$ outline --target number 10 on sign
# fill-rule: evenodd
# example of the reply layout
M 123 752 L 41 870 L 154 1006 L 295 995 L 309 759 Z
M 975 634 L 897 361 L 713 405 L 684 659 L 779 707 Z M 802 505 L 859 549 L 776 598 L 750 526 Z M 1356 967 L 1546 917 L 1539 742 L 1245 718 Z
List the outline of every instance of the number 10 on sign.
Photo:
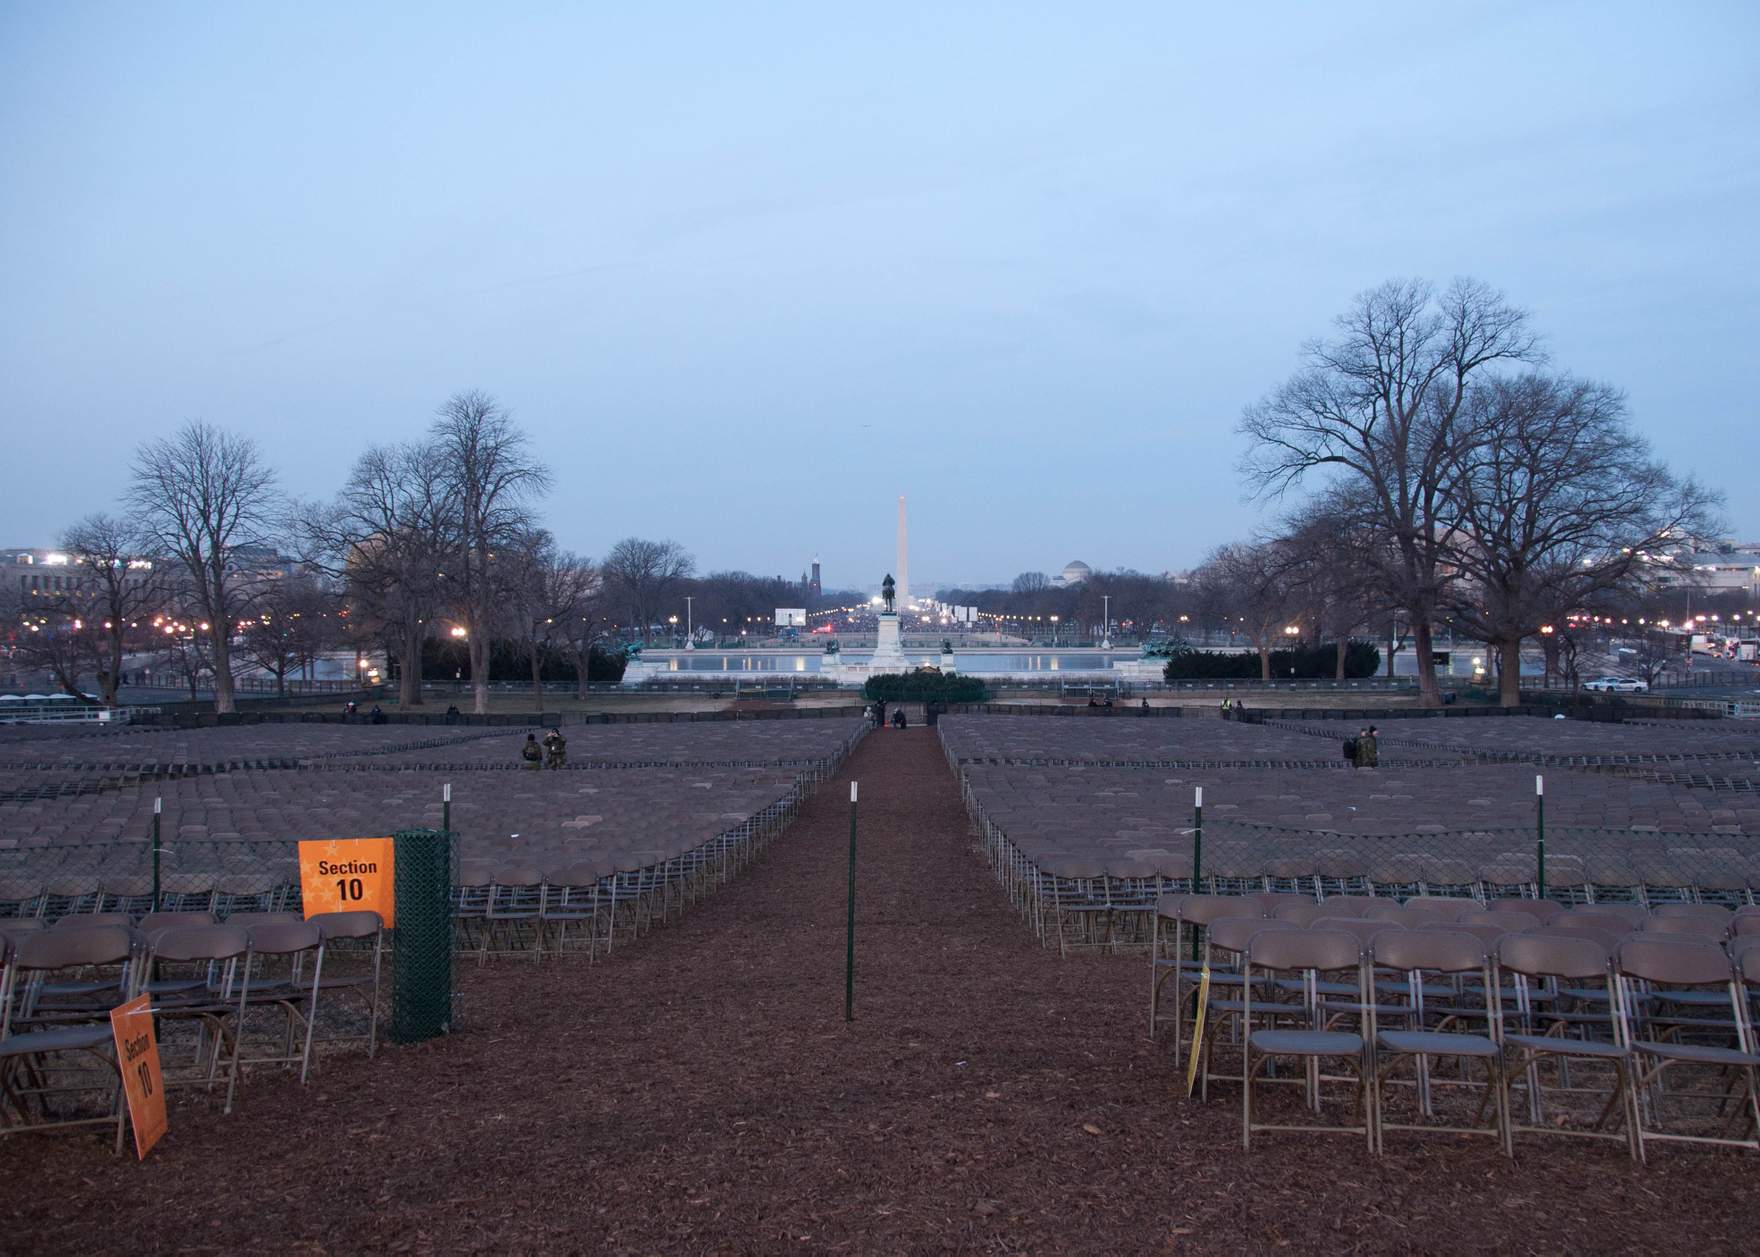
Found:
M 306 918 L 320 913 L 364 910 L 378 912 L 386 929 L 395 925 L 394 839 L 388 837 L 300 841 L 299 848 L 302 902 Z

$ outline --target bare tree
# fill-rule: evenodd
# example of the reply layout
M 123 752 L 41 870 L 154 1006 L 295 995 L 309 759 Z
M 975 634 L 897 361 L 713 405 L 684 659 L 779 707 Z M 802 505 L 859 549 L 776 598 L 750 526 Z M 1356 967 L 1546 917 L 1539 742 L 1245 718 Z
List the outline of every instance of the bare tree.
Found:
M 1335 644 L 1335 680 L 1345 680 L 1350 639 L 1373 620 L 1382 603 L 1374 552 L 1375 530 L 1364 523 L 1360 512 L 1344 494 L 1328 494 L 1308 504 L 1291 519 L 1281 547 L 1289 565 L 1285 579 L 1297 611 L 1291 618 L 1312 627 L 1315 646 L 1330 638 Z
M 560 643 L 568 641 L 569 626 L 579 618 L 596 582 L 590 564 L 569 552 L 559 551 L 549 531 L 535 528 L 512 549 L 519 570 L 509 589 L 507 611 L 527 649 L 534 696 L 542 707 L 542 669 Z
M 1428 283 L 1390 282 L 1361 295 L 1337 322 L 1337 335 L 1304 347 L 1305 368 L 1244 414 L 1239 429 L 1254 443 L 1243 466 L 1252 487 L 1263 495 L 1280 495 L 1313 472 L 1328 472 L 1372 507 L 1371 521 L 1384 538 L 1381 577 L 1410 617 L 1418 657 L 1421 700 L 1439 706 L 1441 697 L 1432 667 L 1432 625 L 1452 579 L 1447 560 L 1450 479 L 1472 437 L 1463 430 L 1462 411 L 1473 379 L 1492 364 L 1538 358 L 1525 313 L 1479 282 L 1461 280 L 1438 297 Z
M 265 589 L 253 607 L 254 615 L 246 622 L 242 639 L 247 652 L 255 663 L 276 678 L 278 694 L 285 694 L 287 676 L 313 661 L 345 640 L 332 613 L 336 606 L 332 597 L 310 575 L 300 574 L 277 581 Z
M 1049 586 L 1049 580 L 1045 573 L 1038 571 L 1026 571 L 1017 575 L 1012 582 L 1011 589 L 1014 594 L 1030 594 L 1042 591 Z
M 576 558 L 574 562 L 579 588 L 573 614 L 558 618 L 558 639 L 571 661 L 576 673 L 578 698 L 586 698 L 591 680 L 590 669 L 593 654 L 603 633 L 606 621 L 603 579 L 588 558 Z
M 506 410 L 489 395 L 473 390 L 455 394 L 442 405 L 430 433 L 446 476 L 449 518 L 454 528 L 448 566 L 443 579 L 466 631 L 476 714 L 488 712 L 491 638 L 509 581 L 516 575 L 517 565 L 497 562 L 530 526 L 528 505 L 550 487 L 549 471 L 529 457 L 527 436 L 514 427 Z
M 187 577 L 188 593 L 205 626 L 217 713 L 235 711 L 230 642 L 248 607 L 255 579 L 235 562 L 240 547 L 263 544 L 275 506 L 275 477 L 253 441 L 192 421 L 170 437 L 147 442 L 136 452 L 129 500 L 156 551 L 177 560 Z
M 1454 517 L 1447 532 L 1449 564 L 1462 575 L 1452 588 L 1450 605 L 1464 628 L 1499 653 L 1502 704 L 1519 706 L 1521 644 L 1547 623 L 1652 570 L 1647 557 L 1668 548 L 1676 538 L 1715 530 L 1717 497 L 1690 480 L 1678 480 L 1652 457 L 1647 443 L 1629 428 L 1623 396 L 1607 385 L 1528 373 L 1517 378 L 1483 381 L 1472 389 L 1465 411 L 1478 438 L 1462 452 L 1449 488 Z
M 426 442 L 370 448 L 360 457 L 333 505 L 304 508 L 299 529 L 308 557 L 345 584 L 351 628 L 380 636 L 399 663 L 399 705 L 408 709 L 422 703 L 421 673 L 424 644 L 432 636 L 442 604 L 443 573 L 451 567 L 459 534 L 447 465 L 437 443 Z
M 694 559 L 678 542 L 628 537 L 615 544 L 602 565 L 603 575 L 624 598 L 645 643 L 648 639 L 651 624 L 671 592 L 694 571 Z
M 83 678 L 101 668 L 101 634 L 96 625 L 84 617 L 77 605 L 68 602 L 62 594 L 51 597 L 32 596 L 10 587 L 0 590 L 0 615 L 15 638 L 14 663 L 21 671 L 41 672 L 64 693 L 84 698 Z
M 134 523 L 99 512 L 79 521 L 64 533 L 61 544 L 81 584 L 78 613 L 102 631 L 96 677 L 101 699 L 106 706 L 116 706 L 125 652 L 129 642 L 141 638 L 140 624 L 159 608 L 164 596 L 163 574 L 146 555 L 149 542 Z
M 1215 550 L 1198 571 L 1195 578 L 1205 591 L 1204 600 L 1211 607 L 1228 608 L 1224 614 L 1232 617 L 1253 644 L 1260 658 L 1261 680 L 1271 681 L 1271 653 L 1283 636 L 1282 631 L 1297 601 L 1289 578 L 1292 566 L 1287 550 L 1278 542 L 1228 544 Z

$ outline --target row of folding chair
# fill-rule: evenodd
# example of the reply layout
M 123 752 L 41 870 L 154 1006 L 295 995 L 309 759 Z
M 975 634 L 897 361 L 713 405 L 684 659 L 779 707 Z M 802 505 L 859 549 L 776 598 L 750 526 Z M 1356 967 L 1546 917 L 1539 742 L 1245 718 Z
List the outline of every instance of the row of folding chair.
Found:
M 60 877 L 44 881 L 17 879 L 0 883 L 0 921 L 120 912 L 136 915 L 157 911 L 210 911 L 223 918 L 235 912 L 294 911 L 300 908 L 300 889 L 296 867 L 282 872 L 224 874 L 176 873 L 162 875 L 159 893 L 155 898 L 151 877 L 134 874 Z
M 1492 1134 L 1512 1156 L 1516 1133 L 1620 1139 L 1640 1161 L 1653 1142 L 1715 1143 L 1760 1150 L 1760 1104 L 1755 1085 L 1760 1059 L 1753 1014 L 1760 1005 L 1760 912 L 1726 913 L 1692 904 L 1646 915 L 1534 910 L 1472 914 L 1441 903 L 1402 908 L 1192 895 L 1164 903 L 1151 975 L 1151 1034 L 1172 1020 L 1174 1060 L 1185 1064 L 1202 1095 L 1223 1078 L 1242 1085 L 1244 1147 L 1263 1130 L 1348 1130 L 1380 1152 L 1390 1129 Z M 1320 1115 L 1322 1085 L 1344 1082 L 1355 1092 L 1350 1122 L 1266 1122 L 1253 1112 L 1259 1090 L 1278 1083 L 1299 1086 L 1310 1115 Z M 1470 1120 L 1438 1099 L 1445 1090 L 1478 1098 Z M 1214 1061 L 1225 1038 L 1238 1056 L 1238 1068 L 1224 1074 Z M 1409 1091 L 1410 1106 L 1389 1107 L 1388 1096 Z
M 144 993 L 150 997 L 166 1086 L 225 1086 L 223 1111 L 230 1113 L 246 1067 L 298 1067 L 301 1084 L 307 1080 L 316 1047 L 355 1041 L 377 1053 L 384 933 L 376 912 L 318 914 L 308 921 L 286 912 L 239 913 L 223 924 L 206 912 L 151 912 L 134 925 L 124 913 L 0 923 L 0 1134 L 114 1124 L 116 1149 L 121 1149 L 127 1113 L 109 1017 L 112 1010 Z M 352 1019 L 333 1015 L 339 999 L 355 1005 Z M 331 1015 L 320 1036 L 321 1009 Z

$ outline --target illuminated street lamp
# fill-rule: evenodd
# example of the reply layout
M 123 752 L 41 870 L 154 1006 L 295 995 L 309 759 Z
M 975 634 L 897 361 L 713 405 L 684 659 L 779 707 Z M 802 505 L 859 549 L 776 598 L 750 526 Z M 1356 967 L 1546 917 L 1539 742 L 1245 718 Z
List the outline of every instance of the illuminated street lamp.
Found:
M 1057 627 L 1060 617 L 1053 613 L 1049 618 L 1052 625 L 1053 640 L 1052 644 L 1055 649 L 1056 643 L 1056 637 Z

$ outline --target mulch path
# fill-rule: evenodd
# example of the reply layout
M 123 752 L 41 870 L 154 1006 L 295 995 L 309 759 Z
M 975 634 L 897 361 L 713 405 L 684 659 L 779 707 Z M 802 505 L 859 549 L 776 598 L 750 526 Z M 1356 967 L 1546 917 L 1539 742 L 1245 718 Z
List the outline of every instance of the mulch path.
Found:
M 0 1143 L 0 1224 L 11 1252 L 65 1252 L 114 1245 L 150 1250 L 730 1252 L 819 1251 L 1554 1251 L 1750 1251 L 1760 1198 L 1752 1156 L 1666 1151 L 1634 1171 L 1619 1146 L 1560 1141 L 1526 1145 L 1512 1167 L 1484 1140 L 1392 1134 L 1381 1162 L 1350 1137 L 1262 1136 L 1249 1156 L 1240 1150 L 1238 1097 L 1226 1087 L 1206 1106 L 1176 1098 L 1166 1052 L 1142 1033 L 1147 970 L 1140 957 L 1060 959 L 1039 949 L 970 848 L 956 785 L 929 729 L 872 735 L 756 868 L 685 917 L 603 962 L 502 963 L 463 974 L 462 1029 L 442 1042 L 327 1059 L 307 1089 L 279 1075 L 252 1077 L 232 1118 L 197 1093 L 176 1096 L 169 1134 L 144 1165 L 112 1156 L 97 1137 L 11 1137 Z M 848 778 L 862 782 L 857 1021 L 842 1021 Z

